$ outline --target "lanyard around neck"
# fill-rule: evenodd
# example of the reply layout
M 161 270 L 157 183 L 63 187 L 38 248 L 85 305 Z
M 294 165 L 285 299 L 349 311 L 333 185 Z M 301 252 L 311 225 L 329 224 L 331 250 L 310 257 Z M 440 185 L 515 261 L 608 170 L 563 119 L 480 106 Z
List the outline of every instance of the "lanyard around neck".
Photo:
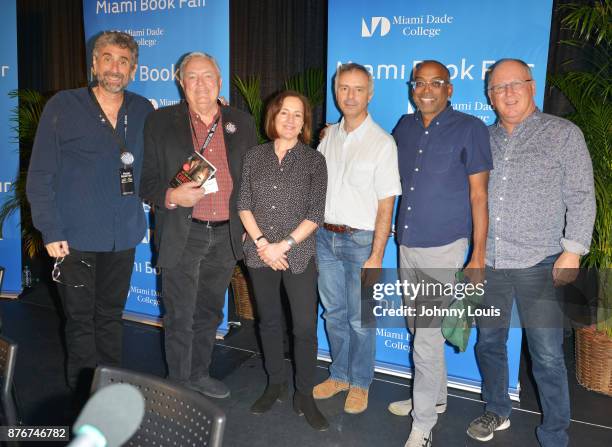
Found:
M 210 143 L 213 137 L 219 122 L 220 118 L 220 112 L 215 121 L 210 129 L 204 142 L 199 151 L 202 155 Z M 193 136 L 197 144 L 199 145 L 199 140 L 196 133 L 195 128 L 192 121 L 191 112 L 188 111 L 189 115 L 189 121 Z
M 110 121 L 101 106 L 96 96 L 91 87 L 88 87 L 89 93 L 92 99 L 96 105 L 99 111 L 101 120 L 109 129 L 117 142 L 119 149 L 120 153 L 122 154 L 127 151 L 127 138 L 128 122 L 128 118 L 127 109 L 124 117 L 124 139 L 123 142 L 117 131 L 115 127 L 112 126 Z M 124 104 L 123 102 L 119 109 L 120 111 Z M 125 96 L 124 101 L 125 103 Z

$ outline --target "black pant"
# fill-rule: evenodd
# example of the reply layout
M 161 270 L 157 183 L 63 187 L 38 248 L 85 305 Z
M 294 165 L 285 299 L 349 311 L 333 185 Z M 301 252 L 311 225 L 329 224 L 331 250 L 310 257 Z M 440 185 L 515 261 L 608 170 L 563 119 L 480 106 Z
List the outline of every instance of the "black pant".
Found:
M 180 382 L 195 381 L 208 374 L 209 367 L 217 329 L 222 320 L 225 300 L 225 293 L 230 281 L 236 261 L 231 248 L 229 225 L 210 228 L 198 223 L 192 223 L 188 239 L 180 261 L 175 267 L 162 269 L 162 286 L 165 311 L 164 321 L 166 362 L 168 367 L 168 378 Z
M 310 395 L 315 382 L 316 368 L 317 338 L 317 275 L 316 266 L 312 258 L 304 272 L 295 275 L 290 270 L 280 271 L 275 271 L 270 268 L 249 268 L 249 272 L 253 285 L 259 317 L 259 328 L 261 337 L 266 370 L 271 384 L 278 384 L 285 381 L 283 344 L 283 333 L 282 322 L 283 314 L 280 291 L 281 279 L 284 285 L 289 301 L 293 323 L 294 347 L 296 378 L 296 388 L 302 393 Z
M 113 252 L 85 252 L 71 248 L 70 253 L 59 266 L 60 271 L 58 289 L 61 298 L 66 319 L 65 329 L 67 349 L 67 380 L 70 387 L 76 388 L 80 375 L 84 368 L 94 368 L 99 364 L 119 366 L 121 362 L 123 329 L 122 314 L 128 294 L 135 253 L 135 249 Z

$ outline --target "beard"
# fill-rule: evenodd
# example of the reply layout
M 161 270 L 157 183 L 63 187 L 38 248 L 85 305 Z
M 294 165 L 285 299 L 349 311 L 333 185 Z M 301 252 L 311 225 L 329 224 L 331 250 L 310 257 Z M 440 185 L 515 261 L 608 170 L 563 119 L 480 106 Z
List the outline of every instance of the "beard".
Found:
M 127 86 L 129 82 L 129 78 L 121 73 L 115 73 L 108 71 L 100 74 L 96 74 L 96 78 L 99 86 L 105 90 L 110 93 L 118 93 L 124 90 Z

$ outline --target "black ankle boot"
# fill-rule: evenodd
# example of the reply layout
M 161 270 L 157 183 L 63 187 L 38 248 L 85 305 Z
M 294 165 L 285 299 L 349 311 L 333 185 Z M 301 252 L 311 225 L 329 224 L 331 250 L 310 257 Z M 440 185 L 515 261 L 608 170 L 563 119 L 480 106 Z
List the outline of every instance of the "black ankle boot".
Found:
M 255 414 L 261 414 L 269 411 L 276 401 L 280 401 L 281 402 L 287 399 L 287 383 L 283 383 L 281 384 L 269 384 L 266 388 L 264 392 L 256 402 L 251 406 L 250 411 Z
M 306 395 L 296 390 L 294 397 L 293 406 L 294 410 L 299 416 L 304 415 L 309 425 L 316 430 L 323 431 L 327 430 L 329 428 L 329 424 L 322 413 L 318 409 L 312 394 Z

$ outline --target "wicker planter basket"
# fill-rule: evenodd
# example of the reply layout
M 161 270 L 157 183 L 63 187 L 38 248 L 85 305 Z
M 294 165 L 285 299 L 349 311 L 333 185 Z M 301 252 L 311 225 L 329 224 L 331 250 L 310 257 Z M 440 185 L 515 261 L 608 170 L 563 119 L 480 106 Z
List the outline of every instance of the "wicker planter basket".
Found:
M 612 396 L 612 340 L 603 333 L 596 331 L 594 327 L 576 329 L 576 343 L 575 347 L 576 361 L 576 373 L 578 382 L 585 387 L 590 390 Z
M 236 311 L 237 315 L 241 318 L 250 320 L 254 320 L 254 315 L 253 302 L 249 288 L 249 286 L 240 264 L 236 264 L 231 280 L 231 285 L 233 293 Z

